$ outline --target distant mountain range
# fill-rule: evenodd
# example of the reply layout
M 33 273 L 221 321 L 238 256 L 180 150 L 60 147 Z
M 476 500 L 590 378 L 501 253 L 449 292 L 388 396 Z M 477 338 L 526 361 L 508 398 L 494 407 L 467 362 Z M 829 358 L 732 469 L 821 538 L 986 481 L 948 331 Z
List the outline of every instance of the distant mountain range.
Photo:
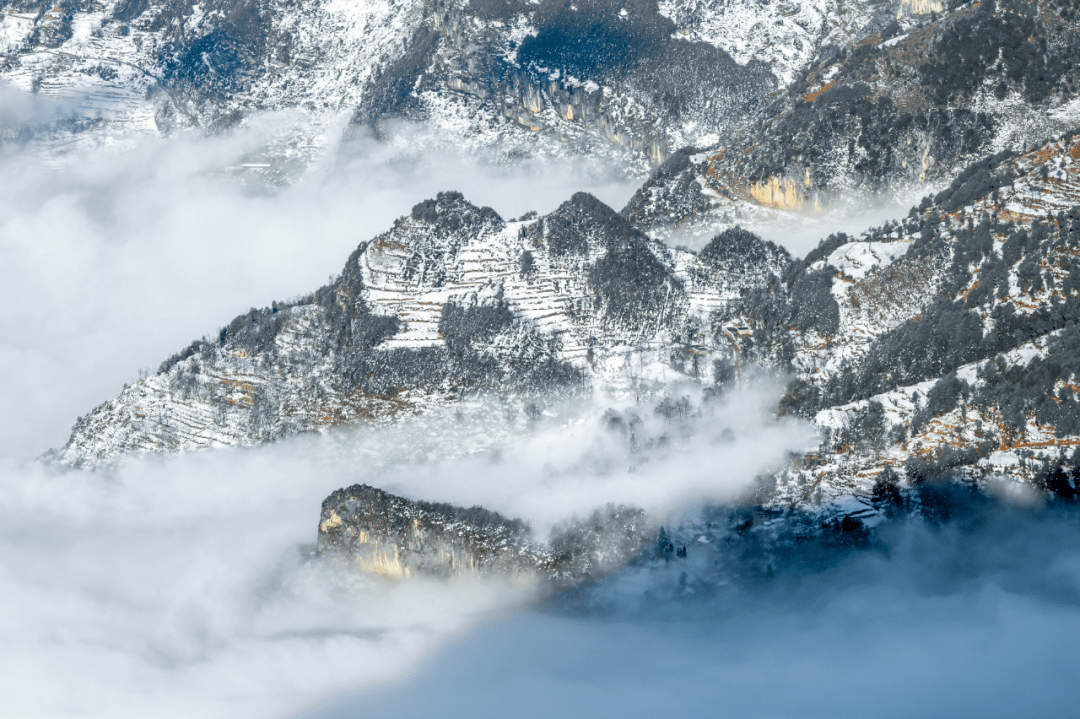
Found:
M 664 174 L 663 188 L 685 173 L 700 184 L 698 196 L 639 201 L 634 218 L 648 225 L 719 219 L 736 208 L 812 209 L 858 192 L 873 195 L 951 179 L 964 165 L 988 153 L 1031 146 L 1080 123 L 1074 67 L 1080 56 L 1080 43 L 1071 2 L 942 3 L 936 0 L 879 2 L 715 2 L 708 0 L 567 3 L 554 0 L 382 0 L 374 2 L 223 0 L 209 4 L 139 0 L 108 2 L 5 0 L 0 7 L 0 79 L 44 97 L 63 100 L 70 112 L 42 123 L 36 134 L 59 138 L 169 133 L 180 126 L 218 132 L 260 112 L 295 108 L 310 120 L 303 129 L 264 148 L 270 175 L 340 139 L 342 118 L 354 128 L 408 118 L 511 163 L 527 158 L 591 154 L 611 158 L 639 177 L 687 147 L 700 149 L 690 166 Z

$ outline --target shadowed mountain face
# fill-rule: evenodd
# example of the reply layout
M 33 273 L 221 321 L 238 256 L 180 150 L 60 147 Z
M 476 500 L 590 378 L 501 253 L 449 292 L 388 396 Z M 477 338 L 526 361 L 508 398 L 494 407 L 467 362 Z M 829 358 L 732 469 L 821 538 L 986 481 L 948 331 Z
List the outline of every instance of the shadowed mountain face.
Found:
M 296 108 L 311 121 L 294 141 L 270 148 L 274 159 L 305 159 L 306 146 L 337 128 L 337 116 L 350 116 L 357 125 L 378 127 L 387 119 L 408 119 L 511 161 L 524 157 L 597 153 L 630 165 L 628 171 L 639 175 L 686 142 L 685 133 L 712 135 L 739 124 L 778 84 L 768 65 L 757 60 L 736 62 L 718 45 L 687 39 L 653 2 L 592 2 L 588 4 L 398 0 L 345 4 L 322 0 L 284 3 L 271 0 L 220 0 L 195 6 L 185 1 L 125 0 L 112 5 L 5 2 L 8 12 L 0 20 L 0 77 L 22 89 L 69 101 L 94 122 L 95 132 L 113 134 L 168 133 L 188 126 L 215 133 L 260 112 Z M 48 125 L 37 130 L 79 135 L 80 127 Z

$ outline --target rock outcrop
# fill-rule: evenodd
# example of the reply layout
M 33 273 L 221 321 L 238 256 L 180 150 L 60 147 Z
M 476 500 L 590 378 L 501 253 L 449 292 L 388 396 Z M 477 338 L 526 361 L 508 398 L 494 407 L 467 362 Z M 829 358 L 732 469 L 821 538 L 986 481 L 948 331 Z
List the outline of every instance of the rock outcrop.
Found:
M 466 508 L 406 499 L 366 485 L 356 485 L 334 492 L 323 503 L 318 536 L 318 551 L 322 557 L 339 559 L 355 570 L 400 579 L 418 575 L 442 577 L 500 576 L 518 584 L 563 587 L 594 578 L 624 565 L 647 549 L 656 533 L 641 510 L 610 505 L 594 512 L 584 520 L 572 520 L 556 528 L 547 544 L 533 539 L 530 527 L 518 519 L 511 520 L 479 507 Z

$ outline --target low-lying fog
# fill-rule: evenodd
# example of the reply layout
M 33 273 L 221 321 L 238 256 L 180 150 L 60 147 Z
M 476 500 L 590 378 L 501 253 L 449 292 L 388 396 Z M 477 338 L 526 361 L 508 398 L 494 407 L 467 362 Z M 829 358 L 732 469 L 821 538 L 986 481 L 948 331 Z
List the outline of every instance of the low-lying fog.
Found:
M 739 584 L 695 603 L 643 601 L 648 588 L 679 582 L 673 567 L 635 568 L 613 576 L 586 598 L 529 606 L 534 596 L 493 583 L 413 581 L 396 585 L 336 574 L 312 559 L 321 499 L 337 488 L 362 481 L 419 498 L 485 506 L 530 520 L 541 535 L 553 521 L 609 501 L 635 503 L 659 515 L 693 517 L 702 499 L 729 501 L 749 489 L 754 475 L 813 441 L 805 425 L 772 423 L 766 411 L 778 388 L 768 381 L 706 408 L 685 426 L 668 428 L 648 405 L 608 399 L 556 407 L 534 425 L 493 398 L 401 427 L 301 438 L 265 448 L 132 461 L 109 473 L 58 472 L 33 461 L 42 450 L 62 444 L 74 420 L 165 357 L 249 308 L 312 290 L 338 272 L 351 249 L 439 190 L 455 189 L 507 216 L 552 209 L 574 191 L 587 190 L 619 208 L 635 188 L 586 163 L 505 170 L 463 157 L 399 155 L 365 139 L 284 190 L 239 183 L 225 168 L 243 164 L 259 147 L 265 129 L 211 139 L 135 142 L 122 152 L 107 147 L 67 158 L 59 171 L 9 147 L 0 165 L 0 407 L 0 644 L 0 696 L 8 716 L 219 717 L 494 715 L 656 714 L 694 707 L 756 716 L 1002 714 L 1023 698 L 1027 716 L 1050 715 L 1076 677 L 1078 559 L 1075 522 L 1024 514 L 999 552 L 1002 532 L 897 532 L 889 551 L 853 556 L 817 573 L 792 568 L 792 578 L 754 588 Z M 608 405 L 643 416 L 643 436 L 670 435 L 664 449 L 629 457 L 624 437 L 599 420 Z M 1043 590 L 1024 590 L 1033 565 L 1044 570 Z M 951 582 L 953 567 L 975 568 L 963 583 Z M 695 387 L 675 388 L 703 407 Z M 45 111 L 24 107 L 14 119 Z

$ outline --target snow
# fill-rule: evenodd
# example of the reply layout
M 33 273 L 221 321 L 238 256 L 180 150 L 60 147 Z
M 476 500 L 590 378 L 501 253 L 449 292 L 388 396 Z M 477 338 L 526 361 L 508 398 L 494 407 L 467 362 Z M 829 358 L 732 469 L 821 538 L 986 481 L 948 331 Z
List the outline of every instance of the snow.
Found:
M 0 15 L 0 54 L 7 54 L 15 52 L 27 39 L 33 30 L 34 26 L 33 16 L 20 15 L 3 11 Z
M 907 250 L 910 244 L 910 240 L 903 240 L 895 242 L 853 242 L 838 247 L 820 266 L 831 265 L 848 277 L 854 280 L 862 279 L 870 270 L 880 265 L 887 265 L 902 256 Z
M 795 77 L 812 59 L 822 37 L 830 33 L 842 35 L 861 26 L 859 18 L 871 15 L 856 3 L 847 4 L 833 0 L 814 0 L 810 2 L 792 3 L 774 1 L 761 3 L 745 0 L 661 0 L 658 11 L 677 25 L 676 37 L 710 44 L 723 50 L 739 63 L 745 64 L 755 59 L 766 63 L 784 86 L 790 84 Z
M 319 135 L 335 131 L 339 109 L 359 104 L 364 83 L 377 66 L 401 51 L 403 41 L 421 19 L 422 0 L 306 0 L 295 4 L 281 4 L 273 11 L 274 33 L 291 35 L 293 62 L 257 77 L 245 100 L 234 100 L 235 109 L 249 109 L 251 104 L 268 111 L 305 107 L 309 122 L 298 126 L 300 136 L 286 139 L 279 151 L 309 160 L 325 140 Z M 112 6 L 92 4 L 88 10 L 74 13 L 71 37 L 55 50 L 37 49 L 21 53 L 0 75 L 0 79 L 28 91 L 36 79 L 40 80 L 39 96 L 61 101 L 77 113 L 105 120 L 72 139 L 81 146 L 159 135 L 155 114 L 159 104 L 171 102 L 171 96 L 147 97 L 160 74 L 155 59 L 165 40 L 165 34 L 143 30 L 138 20 L 131 25 L 128 36 L 119 35 L 116 23 L 105 24 Z M 33 29 L 34 22 L 0 14 L 0 53 L 15 52 Z M 206 15 L 202 5 L 196 5 L 185 19 L 185 30 L 196 37 L 209 31 L 217 17 Z M 200 119 L 182 102 L 177 108 L 181 123 L 196 124 Z M 116 77 L 106 81 L 91 71 L 99 65 L 116 71 Z M 309 63 L 303 58 L 318 58 Z
M 587 245 L 582 256 L 552 256 L 544 237 L 525 232 L 537 228 L 539 220 L 505 222 L 492 214 L 483 215 L 460 199 L 439 199 L 438 213 L 461 213 L 469 222 L 435 227 L 411 215 L 397 220 L 392 229 L 367 243 L 356 260 L 361 274 L 363 299 L 373 313 L 398 317 L 400 331 L 377 346 L 377 350 L 443 346 L 446 341 L 438 330 L 445 305 L 452 300 L 465 306 L 504 300 L 515 317 L 512 324 L 475 349 L 498 360 L 512 361 L 542 338 L 556 359 L 575 365 L 596 390 L 613 397 L 636 396 L 642 386 L 665 386 L 674 381 L 697 381 L 672 365 L 672 349 L 679 346 L 663 322 L 651 329 L 608 322 L 589 279 L 588 268 L 608 251 L 604 234 L 586 228 Z M 285 327 L 275 339 L 276 353 L 255 356 L 227 351 L 212 340 L 213 357 L 197 356 L 179 362 L 165 373 L 146 378 L 88 414 L 56 457 L 64 464 L 98 465 L 132 452 L 182 451 L 212 446 L 258 444 L 271 438 L 358 421 L 385 424 L 453 401 L 449 388 L 437 387 L 399 392 L 389 398 L 342 391 L 335 382 L 335 350 L 328 352 L 320 340 L 327 334 L 322 306 L 310 303 L 285 309 Z M 736 296 L 726 278 L 719 278 L 692 253 L 669 250 L 651 241 L 648 248 L 674 280 L 669 301 L 672 327 L 681 328 L 693 316 L 707 329 L 709 314 Z M 692 351 L 704 368 L 730 351 L 725 340 L 704 333 Z M 252 409 L 258 400 L 276 406 L 267 425 L 252 424 Z M 523 276 L 520 257 L 527 250 L 533 254 L 533 272 Z

